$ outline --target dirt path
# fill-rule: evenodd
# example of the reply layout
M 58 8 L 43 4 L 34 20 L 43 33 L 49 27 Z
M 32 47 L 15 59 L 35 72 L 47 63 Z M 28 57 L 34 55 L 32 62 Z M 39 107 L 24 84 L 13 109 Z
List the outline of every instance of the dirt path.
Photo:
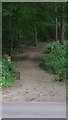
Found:
M 18 55 L 15 57 L 16 62 L 17 70 L 20 71 L 20 80 L 16 80 L 15 84 L 11 87 L 9 88 L 3 89 L 3 101 L 16 101 L 29 102 L 33 102 L 37 101 L 42 102 L 50 102 L 48 101 L 53 102 L 51 101 L 58 102 L 65 102 L 66 100 L 66 87 L 63 85 L 55 81 L 54 82 L 55 76 L 52 74 L 47 72 L 40 68 L 38 64 L 39 64 L 40 60 L 41 59 L 43 54 L 42 53 L 41 49 L 37 48 L 37 49 L 34 47 L 29 47 L 24 54 Z

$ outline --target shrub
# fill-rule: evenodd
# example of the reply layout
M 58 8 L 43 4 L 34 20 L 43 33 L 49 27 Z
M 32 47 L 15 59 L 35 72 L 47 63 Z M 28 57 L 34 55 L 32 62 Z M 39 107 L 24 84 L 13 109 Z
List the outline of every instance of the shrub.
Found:
M 9 59 L 8 55 L 5 55 L 2 59 L 2 61 L 0 61 L 0 69 L 1 73 L 0 71 L 0 79 L 1 77 L 0 82 L 0 87 L 7 87 L 11 86 L 15 79 L 15 67 L 13 62 L 11 62 L 10 57 Z M 2 66 L 2 70 L 1 70 L 1 66 Z
M 48 57 L 44 57 L 40 65 L 45 69 L 50 71 L 56 74 L 56 80 L 60 81 L 65 80 L 66 80 L 66 42 L 65 40 L 63 45 L 62 45 L 58 42 L 54 42 L 51 44 L 49 44 L 48 48 L 50 48 L 50 51 L 48 55 L 46 56 Z
M 13 48 L 13 54 L 20 54 L 24 52 L 24 50 L 21 46 L 20 48 Z

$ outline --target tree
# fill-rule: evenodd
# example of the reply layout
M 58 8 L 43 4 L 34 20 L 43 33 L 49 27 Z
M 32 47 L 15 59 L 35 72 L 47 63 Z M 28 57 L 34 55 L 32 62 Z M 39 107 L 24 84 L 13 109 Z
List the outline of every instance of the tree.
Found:
M 65 17 L 65 7 L 63 2 L 61 5 L 61 36 L 60 43 L 63 43 L 64 39 L 64 29 Z
M 63 8 L 62 11 L 62 20 L 61 20 L 60 12 L 61 12 L 61 3 L 49 3 L 44 2 L 38 3 L 37 2 L 31 3 L 33 2 L 29 3 L 28 2 L 26 3 L 3 3 L 3 8 L 2 6 L 3 12 L 3 20 L 2 18 L 3 24 L 2 28 L 3 32 L 3 44 L 6 44 L 6 49 L 7 47 L 10 52 L 11 56 L 14 48 L 19 46 L 19 48 L 22 42 L 22 44 L 33 45 L 37 45 L 39 42 L 40 41 L 42 42 L 43 41 L 45 42 L 49 40 L 54 40 L 54 35 L 56 41 L 58 40 L 60 35 L 57 34 L 60 33 L 60 29 L 61 31 L 61 36 L 63 36 L 60 40 L 61 42 L 64 37 L 64 21 L 64 17 Z M 21 39 L 19 41 L 19 39 L 21 35 Z M 60 23 L 61 24 L 62 28 L 61 26 L 60 28 Z M 62 21 L 62 24 L 61 23 L 61 21 Z M 13 15 L 14 13 L 14 17 Z M 10 50 L 9 49 L 10 47 Z
M 55 1 L 55 39 L 57 42 L 58 38 L 58 26 L 57 13 L 57 3 Z
M 35 43 L 36 47 L 38 43 L 37 32 L 37 26 L 35 21 Z

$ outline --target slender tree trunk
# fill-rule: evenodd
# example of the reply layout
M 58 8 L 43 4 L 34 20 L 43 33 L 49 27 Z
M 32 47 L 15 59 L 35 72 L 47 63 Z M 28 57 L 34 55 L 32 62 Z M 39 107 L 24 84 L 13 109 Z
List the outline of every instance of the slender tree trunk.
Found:
M 58 26 L 57 13 L 57 4 L 55 2 L 55 40 L 58 41 Z
M 11 53 L 10 54 L 12 59 L 13 47 L 13 35 L 14 37 L 13 33 L 14 34 L 12 30 L 11 42 Z
M 35 24 L 35 43 L 36 47 L 38 43 L 37 33 L 37 30 L 36 21 Z
M 64 11 L 65 13 L 64 7 L 64 3 L 62 3 L 61 8 L 61 34 L 60 43 L 64 44 L 63 43 L 64 39 L 64 28 L 65 18 Z
M 9 56 L 11 56 L 11 39 L 12 37 L 11 37 L 12 35 L 11 35 L 11 28 L 10 28 L 10 51 L 9 51 Z M 10 26 L 11 27 L 11 26 Z
M 11 46 L 12 34 L 12 18 L 11 16 L 10 25 L 10 38 L 9 36 L 10 40 L 9 38 L 10 42 L 10 45 L 9 56 L 11 56 Z
M 11 48 L 10 53 L 11 59 L 12 57 L 13 49 L 13 45 L 15 37 L 14 38 L 15 34 L 14 36 L 15 32 L 15 10 L 13 10 L 12 18 L 11 25 L 12 30 L 11 31 L 11 46 L 10 50 Z
M 10 49 L 10 55 L 12 59 L 13 46 L 13 35 L 14 37 L 13 33 L 14 35 L 13 24 L 13 19 L 12 21 L 12 25 L 11 23 L 12 27 L 11 34 L 11 38 Z

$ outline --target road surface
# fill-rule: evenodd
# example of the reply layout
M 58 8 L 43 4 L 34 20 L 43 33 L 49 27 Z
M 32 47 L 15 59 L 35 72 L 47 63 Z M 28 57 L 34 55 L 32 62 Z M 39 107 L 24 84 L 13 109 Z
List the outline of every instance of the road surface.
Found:
M 3 118 L 66 118 L 66 103 L 52 102 L 45 102 L 47 103 L 43 102 L 45 103 L 40 102 L 42 103 L 38 102 L 40 103 L 16 103 L 18 102 L 13 103 L 9 102 L 10 103 L 5 102 L 7 103 L 3 103 L 2 106 L 2 114 Z

